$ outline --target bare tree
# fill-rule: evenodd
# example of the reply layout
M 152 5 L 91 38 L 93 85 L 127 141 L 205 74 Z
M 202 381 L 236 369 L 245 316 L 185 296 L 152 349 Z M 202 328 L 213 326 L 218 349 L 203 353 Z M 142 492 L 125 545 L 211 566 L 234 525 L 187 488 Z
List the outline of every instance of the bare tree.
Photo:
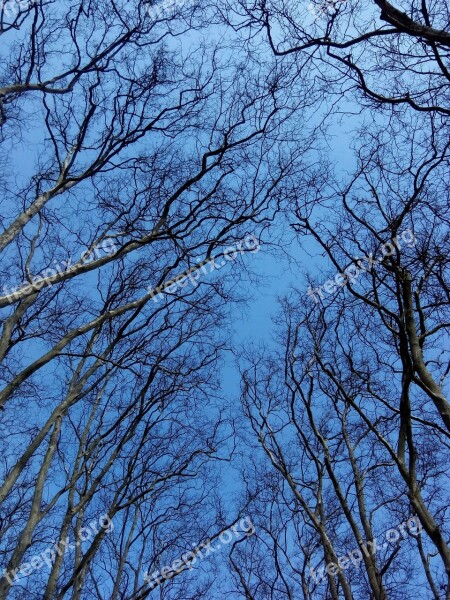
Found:
M 314 0 L 310 2 L 287 2 L 283 0 L 231 1 L 218 2 L 221 18 L 238 30 L 248 32 L 247 40 L 250 47 L 261 42 L 261 34 L 267 41 L 272 52 L 282 59 L 298 54 L 299 75 L 304 76 L 305 65 L 315 64 L 320 74 L 318 80 L 327 92 L 334 90 L 339 94 L 355 91 L 358 99 L 373 109 L 387 108 L 394 113 L 401 114 L 406 109 L 448 117 L 450 113 L 448 92 L 450 79 L 449 63 L 450 51 L 450 14 L 448 4 L 443 0 L 435 2 L 389 2 L 385 0 Z
M 0 585 L 0 598 L 145 598 L 156 588 L 145 584 L 144 571 L 161 567 L 224 527 L 211 498 L 221 472 L 211 467 L 230 458 L 232 428 L 221 406 L 217 371 L 226 336 L 225 303 L 235 297 L 229 285 L 258 246 L 258 237 L 288 197 L 290 178 L 311 142 L 306 137 L 302 150 L 284 145 L 291 132 L 286 120 L 296 104 L 288 101 L 286 74 L 269 61 L 250 77 L 242 72 L 239 56 L 231 59 L 225 45 L 209 40 L 207 30 L 187 45 L 188 33 L 196 33 L 198 7 L 177 5 L 150 18 L 147 3 L 71 2 L 61 5 L 37 1 L 10 21 L 2 14 L 1 136 L 3 205 L 1 219 L 2 328 L 0 337 L 2 430 L 1 555 L 4 570 Z M 164 583 L 164 597 L 206 597 L 211 577 L 196 579 L 185 574 Z
M 450 599 L 448 471 L 450 425 L 448 333 L 449 167 L 448 107 L 449 8 L 442 2 L 403 5 L 407 12 L 381 0 L 303 5 L 286 2 L 110 2 L 23 0 L 1 10 L 0 138 L 2 211 L 0 217 L 1 286 L 0 385 L 2 479 L 0 487 L 0 598 L 55 600 L 173 598 L 328 598 L 398 600 L 415 595 Z M 282 304 L 278 349 L 242 353 L 242 405 L 248 428 L 240 427 L 221 390 L 219 372 L 230 339 L 227 316 L 241 297 L 234 288 L 263 239 L 273 243 L 274 219 L 284 213 L 299 243 L 320 249 L 304 282 Z M 350 175 L 336 175 L 321 153 L 328 141 L 326 127 L 356 113 L 355 166 Z M 256 528 L 230 543 L 227 563 L 219 558 L 191 573 L 193 560 L 249 510 Z M 218 491 L 227 465 L 240 468 L 242 487 L 230 505 Z
M 235 568 L 249 584 L 248 598 L 404 598 L 419 593 L 424 597 L 449 598 L 450 553 L 448 507 L 449 400 L 445 393 L 450 365 L 448 350 L 449 307 L 448 144 L 436 141 L 429 149 L 429 137 L 414 132 L 407 149 L 383 142 L 382 136 L 373 135 L 358 154 L 358 168 L 349 184 L 314 181 L 295 204 L 291 226 L 302 236 L 310 236 L 327 260 L 326 270 L 322 261 L 306 283 L 285 300 L 279 322 L 281 346 L 277 353 L 250 354 L 243 375 L 243 405 L 254 435 L 266 458 L 265 462 L 252 446 L 245 473 L 247 496 L 254 499 L 254 520 L 260 541 L 259 552 L 266 556 L 261 570 L 247 564 L 249 548 Z

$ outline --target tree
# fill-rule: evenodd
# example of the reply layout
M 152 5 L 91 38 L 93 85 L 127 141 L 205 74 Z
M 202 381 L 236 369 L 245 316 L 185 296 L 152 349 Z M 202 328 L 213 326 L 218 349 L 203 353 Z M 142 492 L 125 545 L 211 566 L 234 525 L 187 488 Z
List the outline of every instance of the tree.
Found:
M 382 0 L 304 5 L 280 1 L 192 2 L 25 2 L 9 3 L 1 11 L 0 148 L 2 161 L 0 389 L 2 479 L 0 488 L 1 574 L 0 598 L 58 600 L 172 598 L 329 598 L 394 600 L 417 595 L 450 599 L 450 558 L 447 483 L 450 417 L 447 383 L 450 362 L 445 342 L 449 326 L 448 250 L 449 164 L 448 109 L 449 13 L 444 1 L 407 5 L 406 12 Z M 246 298 L 233 284 L 242 280 L 262 242 L 273 248 L 280 235 L 282 215 L 306 256 L 314 243 L 320 254 L 309 261 L 305 278 L 282 303 L 277 348 L 241 352 L 243 427 L 220 386 L 221 359 L 230 348 L 230 311 Z M 352 126 L 353 164 L 336 170 L 326 157 L 337 124 Z M 225 534 L 229 550 L 191 573 L 193 563 Z M 220 488 L 229 466 L 242 474 L 233 502 Z
M 311 236 L 328 262 L 328 277 L 319 270 L 309 277 L 310 288 L 297 289 L 283 302 L 280 329 L 280 348 L 275 354 L 250 354 L 243 375 L 243 406 L 254 435 L 266 457 L 266 462 L 252 450 L 254 466 L 248 466 L 245 478 L 249 498 L 254 498 L 254 522 L 262 545 L 271 547 L 261 571 L 251 570 L 244 561 L 236 568 L 252 581 L 250 597 L 357 598 L 406 598 L 422 590 L 423 597 L 450 598 L 449 573 L 448 468 L 449 452 L 448 401 L 444 391 L 450 364 L 445 340 L 449 329 L 448 244 L 449 164 L 448 143 L 428 148 L 428 136 L 411 135 L 409 147 L 392 145 L 389 131 L 386 144 L 381 135 L 372 136 L 358 152 L 358 167 L 350 183 L 324 181 L 321 186 L 310 186 L 310 195 L 300 197 L 292 210 L 291 224 L 299 236 Z
M 3 210 L 0 237 L 3 321 L 0 340 L 3 480 L 0 495 L 3 576 L 0 583 L 0 598 L 144 598 L 155 588 L 145 585 L 144 572 L 164 565 L 221 529 L 212 495 L 220 472 L 211 468 L 229 457 L 232 430 L 220 402 L 217 371 L 226 336 L 224 302 L 233 298 L 229 283 L 238 273 L 212 273 L 230 263 L 241 264 L 258 249 L 258 237 L 287 197 L 290 174 L 299 168 L 304 151 L 283 145 L 290 132 L 285 120 L 294 108 L 285 99 L 286 76 L 269 61 L 249 78 L 218 42 L 212 44 L 206 31 L 189 48 L 183 41 L 197 28 L 197 7 L 178 5 L 152 19 L 145 3 L 73 2 L 61 6 L 40 0 L 13 17 L 2 14 L 1 138 Z M 183 576 L 169 580 L 167 597 L 204 597 L 211 582 Z
M 254 1 L 219 2 L 221 18 L 238 30 L 248 30 L 248 44 L 260 43 L 262 33 L 274 55 L 281 59 L 298 54 L 298 76 L 302 76 L 306 64 L 314 64 L 321 75 L 316 82 L 329 92 L 333 89 L 338 95 L 355 91 L 358 100 L 372 109 L 385 108 L 395 114 L 401 114 L 407 109 L 443 116 L 443 123 L 450 113 L 448 102 L 450 35 L 450 15 L 448 4 L 442 0 L 430 3 L 425 0 L 419 3 L 406 0 L 400 4 L 381 0 L 368 0 L 364 2 L 349 0 L 316 1 L 308 3 L 292 3 L 279 0 L 261 0 Z

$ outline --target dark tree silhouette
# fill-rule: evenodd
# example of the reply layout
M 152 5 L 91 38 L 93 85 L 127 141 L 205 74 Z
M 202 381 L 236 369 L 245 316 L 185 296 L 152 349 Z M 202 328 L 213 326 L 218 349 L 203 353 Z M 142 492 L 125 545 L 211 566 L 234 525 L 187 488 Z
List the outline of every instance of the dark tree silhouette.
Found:
M 145 5 L 107 2 L 34 3 L 13 16 L 2 13 L 1 140 L 2 163 L 1 268 L 2 279 L 0 357 L 2 439 L 1 532 L 0 554 L 4 571 L 0 584 L 0 598 L 144 598 L 153 590 L 144 582 L 144 572 L 160 568 L 226 526 L 214 498 L 220 472 L 213 467 L 229 457 L 233 428 L 219 401 L 218 362 L 227 339 L 224 304 L 236 296 L 229 285 L 258 246 L 258 237 L 289 194 L 288 177 L 300 168 L 302 151 L 284 145 L 290 130 L 285 121 L 293 109 L 286 100 L 284 76 L 270 60 L 248 77 L 220 43 L 201 36 L 188 47 L 183 42 L 196 32 L 197 7 L 177 5 L 151 19 Z M 185 575 L 171 579 L 167 597 L 206 597 L 211 579 Z M 101 516 L 110 527 L 98 525 Z

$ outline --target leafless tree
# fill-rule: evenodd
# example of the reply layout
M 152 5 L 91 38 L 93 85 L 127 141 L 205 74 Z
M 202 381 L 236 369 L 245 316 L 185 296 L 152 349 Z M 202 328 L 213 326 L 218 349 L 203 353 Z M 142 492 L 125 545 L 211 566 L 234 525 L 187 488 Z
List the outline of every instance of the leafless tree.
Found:
M 300 67 L 297 74 L 303 76 L 306 65 L 314 64 L 318 69 L 318 80 L 329 93 L 334 88 L 338 94 L 356 92 L 357 97 L 372 109 L 385 107 L 399 115 L 406 109 L 448 117 L 450 113 L 449 103 L 450 13 L 448 3 L 443 0 L 435 2 L 405 0 L 401 2 L 389 2 L 385 0 L 317 0 L 298 2 L 279 0 L 235 1 L 217 0 L 220 17 L 237 30 L 248 32 L 247 41 L 250 47 L 261 42 L 261 36 L 267 41 L 273 54 L 283 59 L 298 54 Z
M 412 596 L 450 598 L 450 569 L 448 480 L 449 440 L 449 400 L 445 392 L 450 365 L 447 345 L 450 301 L 448 282 L 449 229 L 448 140 L 444 144 L 437 133 L 430 149 L 429 136 L 415 130 L 406 147 L 383 142 L 382 135 L 369 136 L 358 154 L 358 167 L 350 183 L 313 180 L 293 207 L 291 225 L 302 239 L 311 238 L 327 261 L 327 269 L 320 260 L 305 285 L 284 301 L 279 321 L 280 349 L 275 353 L 250 353 L 243 374 L 243 407 L 263 456 L 253 447 L 246 461 L 245 480 L 248 498 L 253 498 L 255 526 L 261 541 L 256 551 L 264 556 L 260 570 L 248 557 L 248 547 L 233 567 L 247 585 L 247 598 L 403 598 Z M 407 529 L 408 518 L 413 518 L 418 528 Z
M 230 286 L 255 248 L 241 243 L 250 233 L 255 242 L 289 195 L 291 174 L 300 169 L 301 157 L 311 143 L 305 134 L 301 151 L 284 143 L 296 137 L 286 119 L 296 107 L 286 94 L 286 74 L 274 64 L 259 62 L 251 77 L 242 71 L 238 55 L 231 58 L 226 46 L 198 29 L 198 6 L 175 4 L 151 19 L 146 3 L 71 1 L 63 5 L 39 0 L 13 15 L 1 14 L 2 58 L 0 98 L 2 171 L 1 296 L 2 325 L 0 341 L 2 487 L 0 493 L 2 574 L 0 596 L 20 599 L 145 598 L 157 588 L 145 584 L 143 572 L 166 565 L 225 526 L 215 502 L 221 461 L 230 460 L 233 426 L 220 403 L 218 368 L 227 337 L 226 302 L 235 297 Z M 185 573 L 164 583 L 164 597 L 207 598 L 211 577 L 196 578 Z M 235 270 L 222 269 L 238 248 Z
M 379 0 L 299 3 L 284 1 L 151 2 L 10 0 L 1 9 L 0 132 L 1 174 L 0 400 L 2 475 L 0 490 L 0 599 L 81 600 L 89 598 L 121 600 L 241 597 L 249 599 L 401 599 L 416 596 L 450 599 L 450 568 L 448 480 L 450 409 L 448 396 L 449 260 L 449 7 L 442 1 L 396 5 Z M 261 239 L 270 242 L 282 214 L 306 254 L 318 248 L 305 278 L 282 303 L 278 324 L 278 349 L 241 352 L 242 412 L 247 426 L 237 426 L 238 417 L 223 396 L 219 374 L 223 353 L 230 348 L 228 318 L 240 295 L 234 288 Z M 336 173 L 325 157 L 327 125 L 354 118 L 354 163 L 347 173 Z M 245 513 L 251 513 L 256 532 L 233 538 L 224 557 L 190 571 L 204 541 L 216 540 Z M 242 473 L 235 503 L 228 504 L 218 491 L 228 464 Z M 166 569 L 186 554 L 179 569 Z M 150 578 L 165 567 L 167 576 Z

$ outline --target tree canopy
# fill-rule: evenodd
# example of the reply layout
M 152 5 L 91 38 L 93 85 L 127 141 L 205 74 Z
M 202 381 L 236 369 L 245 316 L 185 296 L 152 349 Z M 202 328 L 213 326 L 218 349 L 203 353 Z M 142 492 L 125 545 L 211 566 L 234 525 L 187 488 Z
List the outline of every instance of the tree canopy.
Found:
M 448 471 L 450 444 L 449 354 L 450 138 L 450 8 L 445 1 L 321 0 L 102 1 L 5 0 L 0 8 L 0 253 L 0 452 L 0 600 L 103 600 L 244 598 L 248 600 L 402 600 L 413 597 L 450 600 L 450 512 Z M 269 287 L 273 320 L 250 334 L 240 326 Z M 277 268 L 276 281 L 264 279 L 272 260 Z

